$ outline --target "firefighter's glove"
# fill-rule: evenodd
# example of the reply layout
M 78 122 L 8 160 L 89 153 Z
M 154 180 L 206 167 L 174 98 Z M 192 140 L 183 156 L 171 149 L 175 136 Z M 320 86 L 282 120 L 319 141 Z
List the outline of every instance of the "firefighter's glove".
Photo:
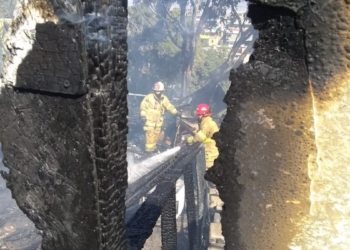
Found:
M 176 111 L 178 112 L 174 115 L 177 117 L 181 117 L 182 113 L 180 111 Z
M 187 142 L 190 146 L 191 145 L 194 143 L 194 137 L 192 136 L 187 138 Z

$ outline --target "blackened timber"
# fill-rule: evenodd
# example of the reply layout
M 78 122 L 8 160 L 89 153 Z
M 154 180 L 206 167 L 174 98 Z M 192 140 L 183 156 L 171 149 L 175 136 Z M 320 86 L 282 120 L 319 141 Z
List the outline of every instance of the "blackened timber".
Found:
M 91 149 L 94 156 L 94 174 L 96 185 L 95 194 L 97 198 L 96 202 L 99 227 L 98 226 L 99 237 L 101 241 L 100 250 L 120 249 L 123 250 L 126 248 L 126 235 L 124 226 L 125 214 L 125 193 L 127 185 L 126 159 L 127 123 L 127 85 L 126 81 L 127 67 L 126 53 L 127 51 L 126 31 L 127 17 L 127 12 L 120 0 L 110 0 L 108 8 L 102 7 L 99 9 L 99 17 L 94 25 L 87 27 L 87 37 L 100 37 L 104 39 L 100 40 L 94 40 L 88 39 L 89 71 L 89 77 L 87 82 L 90 93 L 94 94 L 90 98 L 91 132 L 93 139 L 93 144 Z M 108 25 L 104 26 L 106 22 Z
M 322 64 L 316 78 L 321 79 L 324 71 L 333 76 L 338 73 L 328 71 L 333 63 L 342 61 L 337 49 L 330 52 L 329 47 L 341 48 L 341 44 L 337 44 L 336 27 L 337 20 L 332 17 L 338 15 L 345 19 L 344 15 L 347 10 L 341 11 L 341 5 L 345 6 L 344 1 L 313 1 L 312 5 L 309 1 L 257 0 L 263 4 L 249 5 L 249 16 L 255 29 L 259 29 L 259 36 L 254 45 L 254 51 L 251 56 L 249 62 L 232 71 L 230 78 L 232 83 L 225 99 L 227 106 L 227 113 L 218 133 L 214 135 L 220 154 L 213 167 L 207 171 L 209 177 L 217 186 L 221 199 L 225 205 L 221 213 L 222 231 L 226 244 L 224 249 L 235 250 L 258 249 L 265 250 L 269 249 L 273 250 L 288 249 L 294 237 L 302 227 L 302 223 L 310 212 L 310 184 L 308 168 L 312 158 L 307 156 L 315 156 L 315 129 L 313 119 L 313 98 L 310 92 L 308 69 L 305 60 L 308 55 L 305 49 L 305 43 L 316 50 L 323 48 L 323 52 L 312 58 L 313 63 L 319 61 L 319 65 L 312 65 L 315 69 Z M 312 32 L 306 32 L 299 25 L 302 20 L 313 28 Z M 286 202 L 291 197 L 298 202 L 299 206 L 291 206 Z M 303 18 L 303 13 L 312 13 L 311 17 Z M 312 43 L 304 38 L 315 39 Z M 330 79 L 325 77 L 328 86 Z M 346 33 L 341 33 L 341 37 L 345 37 Z M 298 11 L 299 6 L 305 6 Z M 322 105 L 328 106 L 325 101 Z M 324 32 L 324 36 L 318 35 Z
M 196 237 L 197 237 L 199 249 L 207 249 L 209 242 L 209 226 L 210 222 L 209 203 L 209 193 L 207 181 L 203 178 L 206 172 L 206 167 L 205 150 L 203 149 L 197 155 L 195 160 L 196 162 L 192 169 L 194 178 L 195 189 L 198 191 L 195 194 L 195 199 L 197 200 L 196 213 L 198 217 L 198 228 Z
M 35 91 L 39 91 L 56 94 L 61 94 L 69 96 L 80 96 L 87 93 L 87 87 L 85 81 L 87 74 L 85 69 L 86 59 L 86 52 L 81 25 L 65 24 L 55 24 L 51 22 L 41 24 L 36 24 L 36 32 L 27 32 L 29 39 L 35 40 L 31 53 L 27 55 L 19 66 L 17 71 L 12 71 L 18 75 L 8 75 L 5 73 L 6 78 L 4 81 L 5 84 L 10 85 L 20 90 Z M 9 62 L 5 61 L 6 66 Z
M 185 193 L 187 214 L 189 237 L 190 249 L 197 249 L 199 250 L 208 248 L 209 238 L 208 239 L 209 232 L 209 222 L 210 218 L 209 209 L 209 202 L 207 186 L 204 176 L 206 170 L 205 151 L 203 148 L 197 155 L 195 159 L 191 164 L 191 166 L 186 169 L 184 173 L 185 189 Z
M 189 239 L 190 249 L 196 250 L 199 249 L 199 243 L 196 236 L 197 236 L 198 224 L 198 216 L 196 207 L 195 186 L 194 180 L 195 180 L 194 172 L 193 170 L 195 163 L 191 162 L 185 170 L 184 173 L 185 195 L 186 204 L 188 228 Z
M 40 5 L 46 2 L 30 0 L 13 24 L 13 34 L 9 39 L 25 38 L 16 45 L 21 46 L 21 42 L 27 47 L 40 48 L 38 40 L 43 41 L 44 53 L 36 49 L 31 49 L 22 61 L 13 52 L 4 60 L 3 83 L 8 85 L 16 76 L 19 91 L 1 86 L 0 105 L 1 114 L 0 125 L 0 139 L 4 155 L 4 163 L 10 170 L 8 174 L 3 173 L 9 188 L 20 209 L 33 221 L 38 229 L 43 231 L 42 250 L 93 250 L 126 249 L 126 237 L 124 223 L 125 206 L 124 202 L 127 183 L 126 145 L 127 123 L 126 81 L 127 65 L 127 46 L 126 37 L 127 11 L 125 7 L 125 1 L 117 0 L 108 1 L 107 10 L 90 8 L 96 1 L 83 1 L 86 8 L 85 13 L 95 10 L 108 21 L 109 26 L 103 31 L 106 39 L 104 44 L 97 41 L 86 40 L 84 25 L 61 24 L 57 26 L 45 23 L 47 16 L 38 19 L 40 23 L 35 24 L 36 20 L 29 20 L 44 12 Z M 79 46 L 71 48 L 72 55 L 65 57 L 69 51 L 65 35 L 53 43 L 45 42 L 43 38 L 62 34 L 49 27 L 66 27 L 73 34 L 80 34 L 73 38 Z M 52 65 L 57 65 L 57 77 L 65 78 L 70 72 L 79 75 L 82 81 L 76 81 L 73 89 L 72 82 L 55 86 L 56 81 L 52 75 Z M 38 66 L 50 68 L 48 82 L 28 76 L 24 73 L 35 73 Z M 7 74 L 10 68 L 15 70 L 17 61 L 21 61 L 16 74 Z M 55 11 L 62 4 L 74 1 L 51 1 L 57 3 Z M 36 41 L 30 33 L 44 33 Z M 12 47 L 10 51 L 19 53 L 24 49 Z M 31 71 L 27 66 L 37 64 L 35 68 Z M 27 27 L 27 23 L 34 23 L 33 28 Z M 87 27 L 90 32 L 97 32 L 93 28 Z M 83 95 L 79 100 L 73 97 Z M 14 46 L 9 41 L 8 46 Z M 32 61 L 27 64 L 29 57 Z M 17 82 L 11 82 L 16 86 Z M 88 46 L 88 57 L 86 52 Z
M 177 214 L 176 209 L 176 190 L 175 183 L 169 185 L 173 185 L 172 190 L 171 190 L 167 200 L 166 201 L 162 210 L 161 221 L 161 230 L 162 246 L 162 250 L 177 250 L 177 235 L 176 214 Z

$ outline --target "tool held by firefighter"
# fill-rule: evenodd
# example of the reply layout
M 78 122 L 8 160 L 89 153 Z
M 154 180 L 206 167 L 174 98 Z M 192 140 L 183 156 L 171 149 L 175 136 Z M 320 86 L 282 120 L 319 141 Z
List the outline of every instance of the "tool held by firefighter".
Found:
M 195 135 L 188 138 L 187 141 L 190 145 L 196 142 L 200 142 L 204 145 L 205 149 L 206 163 L 206 167 L 207 169 L 211 168 L 214 164 L 214 160 L 219 156 L 219 152 L 216 146 L 216 142 L 212 138 L 215 133 L 219 131 L 219 129 L 216 123 L 212 118 L 212 112 L 210 108 L 206 103 L 198 105 L 196 110 L 196 114 L 198 118 L 199 126 L 199 131 Z
M 155 82 L 153 89 L 154 92 L 145 96 L 143 100 L 140 105 L 140 114 L 145 123 L 143 128 L 145 132 L 145 151 L 150 153 L 155 151 L 158 142 L 161 135 L 161 130 L 164 120 L 164 114 L 166 110 L 175 115 L 180 115 L 176 108 L 172 105 L 167 97 L 163 93 L 164 89 L 165 90 L 163 82 Z

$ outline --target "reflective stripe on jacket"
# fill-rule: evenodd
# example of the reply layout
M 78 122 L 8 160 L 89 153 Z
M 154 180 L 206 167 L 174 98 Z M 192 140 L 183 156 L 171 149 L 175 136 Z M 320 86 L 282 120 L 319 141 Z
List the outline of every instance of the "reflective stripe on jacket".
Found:
M 143 99 L 143 100 L 140 105 L 140 114 L 141 116 L 146 118 L 146 122 L 144 128 L 146 130 L 149 128 L 160 128 L 163 124 L 164 119 L 163 116 L 166 110 L 175 115 L 177 112 L 176 108 L 171 104 L 168 98 L 164 95 L 162 95 L 159 100 L 153 93 L 148 95 Z
M 203 143 L 205 147 L 205 150 L 207 158 L 218 157 L 219 153 L 218 149 L 216 146 L 216 142 L 212 138 L 214 134 L 215 133 L 219 131 L 219 129 L 215 121 L 210 117 L 204 117 L 201 122 L 199 131 L 195 134 L 194 139 L 194 141 Z

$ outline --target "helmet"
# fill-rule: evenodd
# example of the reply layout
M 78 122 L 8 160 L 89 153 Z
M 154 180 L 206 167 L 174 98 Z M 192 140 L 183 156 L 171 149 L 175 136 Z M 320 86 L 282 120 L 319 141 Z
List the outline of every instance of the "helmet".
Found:
M 159 81 L 160 82 L 156 82 L 154 85 L 153 90 L 156 91 L 164 91 L 165 90 L 164 85 L 163 83 Z
M 212 114 L 212 112 L 210 108 L 207 104 L 199 104 L 197 107 L 196 111 L 196 115 L 200 115 L 211 116 Z

